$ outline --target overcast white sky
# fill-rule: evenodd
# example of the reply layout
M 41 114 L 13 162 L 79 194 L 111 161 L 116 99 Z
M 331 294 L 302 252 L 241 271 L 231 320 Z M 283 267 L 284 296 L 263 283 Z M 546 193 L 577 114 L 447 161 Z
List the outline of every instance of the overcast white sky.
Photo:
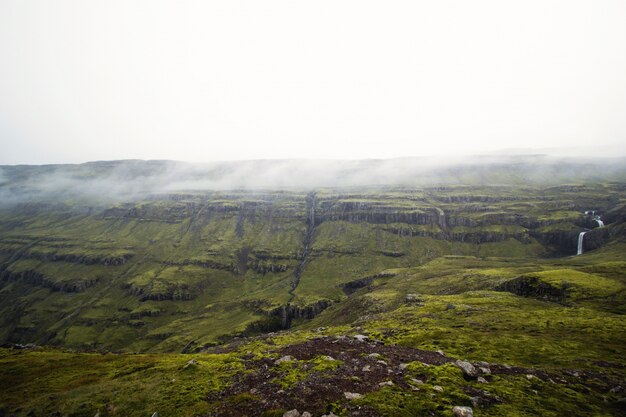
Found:
M 593 148 L 600 154 L 626 154 L 626 0 L 437 1 L 293 0 L 166 1 L 0 0 L 0 164 L 80 162 L 91 160 L 136 158 L 199 161 L 270 158 L 371 158 L 492 152 L 510 148 Z

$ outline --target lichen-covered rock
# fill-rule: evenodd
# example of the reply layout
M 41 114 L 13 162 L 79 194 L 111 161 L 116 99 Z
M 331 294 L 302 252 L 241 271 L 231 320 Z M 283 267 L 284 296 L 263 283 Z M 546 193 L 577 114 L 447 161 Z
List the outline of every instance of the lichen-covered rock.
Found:
M 284 362 L 289 362 L 294 360 L 295 359 L 291 356 L 289 354 L 278 359 L 273 363 L 276 365 L 278 365 Z
M 459 367 L 463 372 L 464 376 L 472 378 L 474 378 L 478 376 L 478 372 L 474 366 L 469 362 L 461 360 L 456 360 L 455 365 Z
M 461 406 L 457 406 L 453 407 L 452 411 L 455 417 L 473 417 L 473 411 L 471 407 Z

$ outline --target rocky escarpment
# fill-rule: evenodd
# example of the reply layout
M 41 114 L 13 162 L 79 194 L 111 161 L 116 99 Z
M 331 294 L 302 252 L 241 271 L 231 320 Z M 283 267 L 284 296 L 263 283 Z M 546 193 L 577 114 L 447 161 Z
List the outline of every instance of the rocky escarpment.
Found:
M 312 319 L 318 315 L 332 304 L 332 300 L 323 299 L 316 302 L 302 306 L 291 304 L 284 305 L 270 309 L 265 309 L 265 303 L 249 303 L 248 307 L 254 309 L 258 314 L 262 314 L 265 317 L 248 325 L 243 334 L 253 334 L 271 332 L 288 329 L 293 325 L 294 320 L 308 320 Z
M 424 210 L 419 209 L 407 210 L 403 210 L 396 206 L 379 202 L 363 201 L 338 201 L 329 200 L 320 202 L 317 217 L 318 224 L 325 221 L 345 221 L 355 223 L 365 222 L 376 224 L 404 223 L 409 224 L 424 225 L 433 223 L 437 223 L 438 215 L 436 209 L 432 208 Z
M 293 319 L 311 319 L 315 317 L 332 304 L 332 301 L 323 299 L 325 300 L 320 300 L 314 303 L 303 306 L 299 306 L 290 304 L 276 308 L 270 312 L 270 316 L 276 317 L 280 317 L 281 328 L 286 329 L 292 326 Z
M 167 300 L 174 301 L 185 301 L 194 300 L 203 289 L 185 284 L 169 284 L 161 285 L 157 287 L 153 282 L 145 286 L 126 285 L 125 287 L 131 295 L 138 297 L 142 301 L 163 301 Z
M 87 279 L 73 280 L 70 282 L 57 281 L 39 272 L 32 270 L 13 272 L 7 269 L 5 269 L 0 272 L 0 281 L 11 282 L 19 282 L 26 283 L 30 285 L 43 287 L 51 289 L 52 291 L 73 292 L 82 292 L 86 290 L 97 283 L 99 279 Z
M 123 265 L 135 255 L 132 253 L 126 253 L 119 255 L 105 255 L 87 254 L 65 253 L 52 253 L 40 252 L 35 250 L 31 250 L 21 254 L 20 258 L 26 258 L 35 259 L 43 261 L 58 262 L 79 263 L 77 264 L 91 265 L 118 266 Z
M 342 289 L 347 296 L 362 288 L 368 287 L 373 283 L 376 278 L 390 278 L 396 276 L 396 274 L 391 272 L 381 272 L 381 273 L 366 277 L 351 281 L 341 285 Z

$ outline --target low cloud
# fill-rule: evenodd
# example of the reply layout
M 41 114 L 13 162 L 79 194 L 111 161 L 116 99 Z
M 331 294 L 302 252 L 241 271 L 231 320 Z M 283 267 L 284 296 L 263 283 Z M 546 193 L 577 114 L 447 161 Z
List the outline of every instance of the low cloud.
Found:
M 33 202 L 78 201 L 93 203 L 140 199 L 154 194 L 184 192 L 232 190 L 254 190 L 301 189 L 365 186 L 400 186 L 417 187 L 449 184 L 466 185 L 488 185 L 535 184 L 542 185 L 626 179 L 626 158 L 604 159 L 561 158 L 543 155 L 523 156 L 503 156 L 493 155 L 454 159 L 418 158 L 352 160 L 259 160 L 199 164 L 173 161 L 146 161 L 136 160 L 91 162 L 77 165 L 9 166 L 0 167 L 0 200 L 2 205 Z

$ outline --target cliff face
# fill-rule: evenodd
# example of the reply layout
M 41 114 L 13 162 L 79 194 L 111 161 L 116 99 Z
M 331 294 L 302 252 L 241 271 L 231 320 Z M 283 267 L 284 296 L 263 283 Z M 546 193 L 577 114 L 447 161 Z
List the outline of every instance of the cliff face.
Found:
M 578 233 L 589 228 L 584 243 L 586 252 L 623 238 L 624 206 L 619 203 L 620 188 L 602 187 L 588 186 L 541 188 L 503 187 L 364 188 L 349 190 L 320 190 L 315 193 L 240 191 L 153 195 L 139 202 L 128 202 L 104 207 L 29 205 L 0 210 L 0 307 L 0 328 L 18 330 L 0 332 L 0 342 L 30 342 L 44 340 L 62 345 L 81 346 L 86 343 L 118 349 L 174 349 L 191 342 L 201 345 L 214 343 L 224 337 L 262 329 L 280 329 L 314 316 L 330 304 L 371 283 L 370 277 L 388 276 L 380 271 L 418 266 L 443 255 L 526 258 L 575 255 Z M 601 229 L 584 211 L 592 209 L 604 217 L 606 227 Z M 10 327 L 9 321 L 26 321 L 25 326 Z M 22 308 L 9 311 L 7 305 L 17 302 Z M 108 337 L 104 329 L 112 329 L 117 337 Z

